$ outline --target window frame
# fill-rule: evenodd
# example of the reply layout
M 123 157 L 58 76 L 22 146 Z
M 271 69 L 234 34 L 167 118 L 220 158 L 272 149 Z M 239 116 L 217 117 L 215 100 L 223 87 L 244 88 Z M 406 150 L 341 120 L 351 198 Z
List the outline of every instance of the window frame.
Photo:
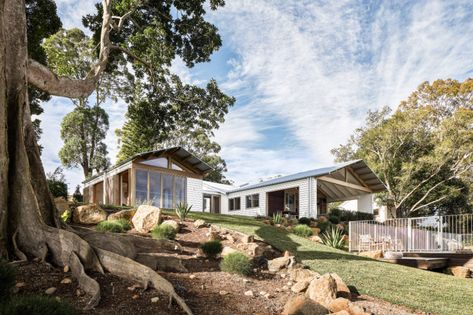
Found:
M 236 197 L 230 198 L 228 200 L 228 207 L 229 211 L 240 211 L 241 209 L 241 197 L 239 196 L 240 197 Z M 238 208 L 236 208 L 236 202 L 238 199 Z
M 247 209 L 259 208 L 259 203 L 260 195 L 259 193 L 255 193 L 255 194 L 246 195 L 245 198 L 245 205 Z

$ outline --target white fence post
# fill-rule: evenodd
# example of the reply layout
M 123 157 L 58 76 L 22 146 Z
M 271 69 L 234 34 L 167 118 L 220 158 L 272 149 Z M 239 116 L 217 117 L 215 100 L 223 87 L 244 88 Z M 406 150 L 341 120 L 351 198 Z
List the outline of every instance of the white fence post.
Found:
M 351 235 L 352 237 L 354 234 L 352 221 L 350 221 L 349 224 L 349 252 L 352 252 L 352 239 Z
M 408 247 L 408 251 L 411 251 L 412 247 L 412 223 L 411 218 L 408 218 Z

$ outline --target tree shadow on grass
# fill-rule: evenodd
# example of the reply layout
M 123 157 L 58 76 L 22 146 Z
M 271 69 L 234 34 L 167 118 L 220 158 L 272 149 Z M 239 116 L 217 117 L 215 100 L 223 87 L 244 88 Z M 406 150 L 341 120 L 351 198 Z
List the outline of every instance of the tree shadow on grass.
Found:
M 311 244 L 311 241 L 300 238 L 302 242 L 298 242 L 288 236 L 291 234 L 286 230 L 268 225 L 261 225 L 255 232 L 256 236 L 281 251 L 287 251 L 293 253 L 298 261 L 309 260 L 347 260 L 370 261 L 374 260 L 364 257 L 355 255 L 339 250 L 328 247 L 324 248 L 320 245 L 315 243 Z M 305 240 L 309 244 L 302 244 Z

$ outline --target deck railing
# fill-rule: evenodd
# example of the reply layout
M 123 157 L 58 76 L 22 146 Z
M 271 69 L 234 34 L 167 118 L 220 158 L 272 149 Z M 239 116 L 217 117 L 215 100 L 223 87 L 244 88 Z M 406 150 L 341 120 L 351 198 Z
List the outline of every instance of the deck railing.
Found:
M 378 222 L 373 220 L 365 221 L 353 221 L 349 222 L 349 251 L 365 251 L 374 250 L 408 252 L 454 252 L 473 251 L 473 214 L 460 214 L 456 215 L 435 216 L 408 218 L 391 219 L 383 222 Z

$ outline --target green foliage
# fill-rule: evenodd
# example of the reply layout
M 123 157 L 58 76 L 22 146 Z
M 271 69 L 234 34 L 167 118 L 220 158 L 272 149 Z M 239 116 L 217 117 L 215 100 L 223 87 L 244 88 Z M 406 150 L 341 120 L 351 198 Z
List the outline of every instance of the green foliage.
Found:
M 52 315 L 77 315 L 80 313 L 66 302 L 59 301 L 52 297 L 36 296 L 16 296 L 7 303 L 0 304 L 0 314 L 9 315 L 41 315 L 45 314 Z
M 51 193 L 54 198 L 59 197 L 64 197 L 67 201 L 68 195 L 68 189 L 64 174 L 63 175 L 63 170 L 61 167 L 57 167 L 53 173 L 48 173 L 47 176 L 47 180 L 49 189 Z
M 273 224 L 282 224 L 283 222 L 283 217 L 282 212 L 277 212 L 273 214 L 272 219 Z
M 200 246 L 203 252 L 208 258 L 212 259 L 216 257 L 222 252 L 223 248 L 222 243 L 218 240 L 214 240 L 206 242 Z
M 313 234 L 312 229 L 308 226 L 304 224 L 297 224 L 293 229 L 293 233 L 299 236 L 304 237 L 308 237 L 312 235 Z
M 323 233 L 321 237 L 323 244 L 338 249 L 342 249 L 346 247 L 345 235 L 341 229 L 335 227 L 331 227 L 331 228 L 324 233 Z
M 0 260 L 0 303 L 10 297 L 11 291 L 13 287 L 15 284 L 16 274 L 17 272 L 15 268 L 5 260 L 4 261 L 1 257 Z M 2 315 L 3 313 L 0 312 Z
M 330 214 L 328 218 L 329 221 L 333 224 L 338 224 L 340 222 L 340 218 L 338 216 L 331 214 Z
M 116 212 L 122 210 L 127 210 L 133 208 L 130 206 L 120 206 L 109 204 L 99 204 L 100 207 L 105 210 L 110 211 Z
M 374 215 L 370 213 L 367 213 L 355 211 L 342 210 L 342 209 L 335 208 L 331 210 L 330 211 L 330 217 L 334 216 L 338 217 L 340 223 L 341 222 L 357 221 L 362 220 L 372 220 L 374 219 Z M 333 222 L 331 222 L 335 224 L 337 223 Z
M 66 209 L 61 215 L 61 220 L 65 223 L 70 223 L 72 216 L 72 211 L 70 209 Z
M 109 220 L 103 221 L 101 222 L 96 225 L 96 229 L 99 231 L 104 231 L 116 233 L 122 233 L 126 231 L 127 230 L 131 229 L 131 226 L 129 222 L 125 219 L 122 219 L 118 220 L 113 220 L 107 221 Z
M 298 223 L 300 224 L 304 224 L 305 225 L 310 226 L 311 222 L 311 219 L 306 217 L 302 217 L 298 219 Z
M 221 270 L 225 272 L 233 273 L 247 276 L 251 274 L 252 270 L 252 264 L 249 258 L 243 254 L 238 252 L 234 252 L 236 253 L 231 253 L 225 256 L 221 262 L 220 265 Z
M 322 220 L 318 219 L 320 220 L 317 223 L 317 229 L 318 227 L 321 231 L 321 233 L 325 232 L 326 230 L 332 226 L 333 226 L 331 222 L 329 220 L 325 219 L 326 220 Z
M 170 225 L 165 224 L 162 224 L 155 226 L 151 232 L 152 237 L 155 239 L 171 239 L 171 240 L 175 239 L 176 233 L 175 229 Z
M 79 203 L 83 202 L 83 196 L 80 189 L 80 185 L 77 185 L 72 197 L 73 197 L 74 202 Z
M 176 214 L 181 222 L 185 221 L 186 218 L 192 207 L 192 204 L 191 206 L 187 206 L 187 204 L 183 203 L 179 203 L 176 208 L 175 211 Z
M 434 214 L 469 212 L 473 200 L 472 181 L 473 147 L 473 100 L 471 96 L 473 89 L 473 78 L 462 82 L 448 79 L 422 83 L 399 107 L 394 113 L 388 108 L 368 113 L 365 126 L 356 130 L 347 143 L 331 151 L 339 162 L 362 158 L 387 186 L 388 192 L 379 195 L 382 204 L 392 207 L 398 217 L 414 216 Z

